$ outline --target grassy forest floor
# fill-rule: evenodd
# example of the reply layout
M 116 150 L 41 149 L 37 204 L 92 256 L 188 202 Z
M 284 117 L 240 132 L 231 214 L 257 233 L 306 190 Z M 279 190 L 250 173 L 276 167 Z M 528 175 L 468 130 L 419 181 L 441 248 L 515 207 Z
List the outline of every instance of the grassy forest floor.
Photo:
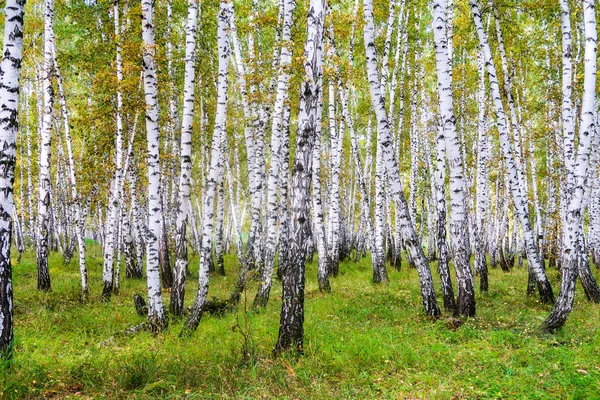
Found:
M 264 311 L 245 313 L 243 302 L 237 311 L 221 317 L 205 315 L 195 335 L 186 339 L 179 337 L 184 320 L 171 320 L 168 330 L 158 335 L 142 332 L 130 337 L 122 334 L 127 328 L 144 321 L 134 311 L 132 295 L 146 292 L 145 281 L 123 279 L 120 294 L 107 303 L 100 301 L 102 257 L 100 246 L 89 247 L 90 300 L 84 305 L 79 300 L 79 279 L 76 259 L 64 266 L 59 255 L 53 255 L 50 264 L 53 292 L 41 293 L 36 290 L 35 253 L 28 252 L 14 269 L 15 325 L 15 355 L 11 366 L 0 365 L 0 397 L 21 399 L 46 397 L 129 398 L 424 398 L 600 398 L 600 306 L 588 303 L 579 286 L 574 311 L 562 331 L 554 335 L 542 335 L 536 329 L 551 309 L 525 294 L 526 270 L 516 268 L 508 274 L 496 269 L 490 271 L 490 293 L 477 295 L 477 316 L 453 331 L 448 316 L 434 322 L 423 315 L 416 271 L 405 267 L 400 271 L 390 270 L 390 284 L 372 285 L 369 260 L 342 263 L 339 277 L 332 280 L 333 294 L 319 294 L 316 281 L 316 262 L 308 266 L 306 295 L 305 352 L 302 357 L 274 357 L 271 353 L 278 333 L 281 285 L 275 280 L 270 303 Z M 237 270 L 234 258 L 226 258 L 227 277 L 211 275 L 211 295 L 224 299 L 235 283 Z M 197 284 L 197 260 L 192 260 L 192 276 L 186 288 L 186 304 L 192 303 Z M 559 286 L 559 273 L 553 270 L 548 273 L 557 295 Z M 249 361 L 243 357 L 244 334 L 249 336 L 246 346 L 254 357 Z M 252 304 L 256 283 L 251 282 L 247 303 Z

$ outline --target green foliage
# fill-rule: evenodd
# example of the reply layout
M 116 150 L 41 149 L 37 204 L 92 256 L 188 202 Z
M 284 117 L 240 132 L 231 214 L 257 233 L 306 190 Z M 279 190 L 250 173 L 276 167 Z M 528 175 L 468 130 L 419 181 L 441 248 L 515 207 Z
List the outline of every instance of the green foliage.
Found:
M 357 264 L 348 262 L 342 264 L 340 276 L 332 281 L 333 294 L 320 294 L 316 281 L 316 265 L 309 265 L 306 291 L 305 354 L 301 357 L 273 357 L 272 352 L 278 331 L 280 288 L 276 283 L 267 309 L 246 313 L 242 304 L 236 312 L 221 317 L 205 316 L 193 337 L 179 338 L 183 320 L 172 320 L 167 331 L 159 335 L 143 332 L 133 336 L 123 335 L 125 329 L 142 321 L 135 312 L 131 299 L 133 293 L 145 293 L 144 280 L 123 280 L 121 294 L 108 303 L 100 302 L 101 253 L 99 246 L 90 246 L 88 264 L 90 269 L 91 297 L 86 305 L 78 300 L 78 269 L 75 261 L 64 267 L 60 256 L 53 256 L 50 262 L 53 280 L 53 293 L 40 293 L 36 291 L 34 254 L 28 252 L 15 270 L 16 341 L 13 365 L 0 374 L 0 398 L 16 399 L 79 396 L 91 398 L 324 398 L 397 398 L 412 397 L 453 398 L 594 398 L 600 391 L 600 339 L 597 322 L 600 317 L 600 308 L 587 302 L 579 289 L 574 311 L 564 330 L 553 336 L 539 335 L 537 328 L 549 310 L 534 298 L 525 296 L 526 268 L 506 274 L 497 269 L 490 271 L 490 294 L 477 294 L 478 316 L 453 331 L 448 316 L 434 322 L 422 314 L 417 272 L 403 265 L 403 271 L 390 270 L 391 283 L 384 285 L 370 285 L 370 261 L 366 259 Z M 227 256 L 226 261 L 230 276 L 211 276 L 211 295 L 225 299 L 236 279 L 234 258 Z M 243 362 L 244 339 L 231 328 L 237 325 L 251 335 L 253 362 Z M 188 282 L 186 306 L 191 304 L 197 283 L 194 276 Z M 552 285 L 558 288 L 559 275 L 549 270 Z M 253 295 L 256 283 L 252 281 L 249 296 Z

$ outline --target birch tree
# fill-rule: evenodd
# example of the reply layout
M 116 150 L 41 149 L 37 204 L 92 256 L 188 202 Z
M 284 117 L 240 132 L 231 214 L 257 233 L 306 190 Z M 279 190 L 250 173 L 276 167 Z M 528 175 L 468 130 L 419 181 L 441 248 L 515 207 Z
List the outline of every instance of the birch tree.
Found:
M 422 301 L 427 314 L 434 316 L 438 316 L 440 312 L 435 295 L 431 273 L 428 263 L 410 218 L 408 206 L 404 197 L 398 166 L 393 153 L 393 145 L 385 107 L 385 100 L 381 92 L 381 85 L 378 70 L 374 39 L 373 7 L 371 0 L 364 0 L 363 4 L 365 21 L 364 28 L 364 37 L 367 69 L 371 98 L 371 104 L 377 116 L 378 138 L 382 147 L 382 157 L 384 161 L 387 177 L 390 181 L 390 195 L 394 200 L 405 245 L 417 269 L 420 280 Z
M 457 312 L 464 316 L 475 316 L 474 284 L 469 262 L 470 252 L 467 209 L 462 156 L 456 130 L 454 111 L 453 107 L 451 61 L 448 55 L 448 38 L 446 34 L 446 20 L 447 4 L 446 0 L 436 0 L 433 4 L 433 25 L 436 59 L 436 66 L 438 86 L 439 110 L 444 140 L 446 158 L 449 168 L 450 192 L 450 223 L 451 241 L 453 249 L 453 259 L 456 272 L 458 289 Z
M 582 206 L 584 199 L 585 183 L 588 172 L 592 139 L 596 132 L 596 82 L 597 34 L 595 2 L 591 0 L 582 0 L 583 16 L 585 30 L 584 77 L 579 130 L 579 142 L 572 169 L 567 170 L 568 178 L 571 183 L 572 193 L 569 193 L 562 238 L 562 273 L 561 288 L 555 305 L 551 313 L 543 323 L 541 327 L 543 331 L 550 332 L 556 331 L 564 325 L 573 305 L 576 278 L 582 263 L 587 263 L 587 254 L 583 252 L 584 247 L 583 238 L 581 234 L 583 221 Z
M 302 83 L 298 121 L 298 132 L 290 198 L 291 222 L 288 240 L 288 256 L 285 263 L 279 266 L 282 278 L 282 303 L 279 332 L 276 350 L 281 351 L 295 347 L 298 351 L 303 352 L 304 297 L 306 248 L 305 243 L 307 239 L 305 225 L 309 223 L 310 191 L 313 162 L 313 148 L 318 128 L 322 91 L 322 77 L 325 0 L 310 0 L 307 22 L 307 34 L 304 49 L 304 79 Z
M 210 165 L 203 202 L 202 213 L 202 226 L 199 268 L 199 285 L 191 312 L 185 324 L 185 331 L 192 331 L 196 329 L 202 316 L 202 309 L 207 298 L 209 285 L 209 262 L 212 257 L 212 242 L 211 238 L 213 229 L 215 196 L 218 187 L 222 181 L 224 172 L 222 153 L 226 142 L 224 138 L 225 134 L 228 96 L 228 74 L 229 58 L 231 50 L 230 45 L 230 39 L 227 33 L 230 25 L 231 16 L 233 11 L 233 3 L 226 1 L 221 1 L 218 17 L 218 47 L 219 53 L 217 95 L 217 106 L 215 118 L 212 142 Z
M 160 202 L 160 192 L 159 129 L 158 120 L 159 116 L 158 103 L 158 83 L 155 66 L 155 54 L 156 50 L 154 16 L 154 0 L 142 0 L 142 23 L 143 57 L 142 63 L 146 112 L 147 153 L 148 175 L 148 230 L 146 248 L 146 268 L 148 292 L 148 319 L 151 331 L 161 331 L 167 327 L 167 320 L 163 305 L 160 280 L 158 252 L 158 242 L 161 231 L 162 210 Z
M 44 18 L 44 60 L 42 72 L 43 108 L 41 127 L 41 146 L 39 156 L 38 212 L 36 240 L 36 258 L 38 277 L 38 290 L 47 291 L 51 290 L 50 276 L 48 264 L 49 248 L 49 235 L 51 191 L 50 172 L 51 147 L 54 94 L 52 84 L 54 27 L 54 0 L 46 0 Z
M 484 61 L 488 74 L 491 95 L 495 112 L 500 140 L 500 146 L 506 163 L 508 180 L 515 210 L 521 225 L 525 243 L 529 267 L 536 280 L 541 301 L 545 303 L 554 303 L 554 296 L 539 256 L 530 222 L 526 195 L 519 179 L 519 173 L 513 154 L 508 131 L 507 119 L 500 92 L 496 70 L 486 33 L 484 29 L 478 0 L 469 0 L 470 5 L 478 37 L 483 50 Z
M 18 119 L 19 92 L 20 88 L 19 83 L 21 69 L 23 45 L 23 26 L 25 11 L 25 0 L 7 0 L 5 8 L 2 57 L 0 63 L 0 166 L 0 233 L 0 360 L 11 359 L 13 349 L 13 298 L 11 248 L 13 222 L 11 216 L 14 206 L 13 188 L 16 159 L 16 139 L 19 126 Z
M 176 229 L 175 238 L 176 242 L 174 280 L 171 296 L 170 311 L 175 315 L 180 315 L 183 309 L 186 275 L 188 268 L 188 257 L 187 228 L 189 216 L 188 206 L 190 201 L 190 177 L 192 166 L 191 158 L 192 152 L 192 134 L 195 98 L 196 30 L 198 15 L 198 4 L 196 0 L 189 0 L 186 30 L 186 50 L 185 67 L 183 113 L 180 142 L 180 164 L 179 191 L 177 201 Z

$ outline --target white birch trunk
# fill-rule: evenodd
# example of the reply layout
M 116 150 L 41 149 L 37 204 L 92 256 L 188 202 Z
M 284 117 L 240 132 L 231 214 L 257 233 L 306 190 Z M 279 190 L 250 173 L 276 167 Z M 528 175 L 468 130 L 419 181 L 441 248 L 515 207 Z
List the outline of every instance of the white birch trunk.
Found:
M 5 8 L 2 57 L 0 63 L 0 161 L 3 166 L 0 175 L 0 318 L 0 361 L 11 359 L 13 348 L 13 297 L 11 251 L 12 219 L 11 214 L 14 207 L 13 186 L 16 161 L 16 137 L 18 129 L 19 80 L 21 68 L 23 45 L 23 24 L 25 8 L 25 0 L 7 0 Z
M 567 170 L 572 184 L 572 194 L 568 197 L 567 210 L 563 232 L 562 269 L 563 273 L 560 292 L 553 310 L 541 326 L 543 331 L 551 332 L 561 328 L 564 324 L 573 306 L 576 279 L 579 270 L 587 255 L 583 254 L 584 245 L 581 234 L 583 221 L 581 210 L 585 189 L 585 182 L 588 171 L 592 138 L 596 131 L 595 108 L 596 95 L 597 33 L 595 7 L 595 2 L 591 0 L 582 0 L 585 33 L 584 77 L 580 124 L 579 129 L 579 143 L 572 170 Z
M 39 153 L 39 172 L 38 205 L 36 258 L 38 275 L 38 290 L 47 291 L 51 289 L 48 261 L 49 252 L 50 208 L 51 195 L 50 171 L 52 124 L 54 94 L 51 81 L 53 61 L 53 45 L 54 35 L 53 31 L 54 21 L 54 0 L 46 0 L 45 4 L 44 27 L 44 62 L 42 72 L 43 110 L 40 138 L 41 142 Z
M 171 293 L 170 311 L 176 316 L 182 314 L 184 301 L 186 276 L 188 269 L 188 256 L 187 229 L 189 218 L 190 190 L 192 163 L 191 157 L 192 153 L 192 139 L 195 96 L 195 76 L 197 23 L 198 17 L 198 0 L 188 0 L 188 10 L 186 32 L 183 113 L 180 142 L 180 171 L 177 203 L 175 243 L 175 262 L 173 287 Z
M 433 5 L 433 27 L 435 44 L 437 81 L 439 104 L 439 110 L 444 138 L 445 154 L 449 169 L 450 211 L 450 235 L 458 287 L 457 310 L 460 315 L 467 316 L 475 316 L 474 282 L 469 262 L 470 253 L 468 223 L 468 213 L 466 199 L 463 157 L 461 151 L 456 130 L 456 120 L 454 112 L 452 89 L 452 64 L 448 54 L 448 39 L 446 35 L 446 14 L 447 4 L 446 0 L 436 0 Z
M 268 302 L 274 267 L 276 244 L 278 210 L 277 205 L 277 190 L 281 166 L 280 158 L 282 137 L 285 133 L 282 128 L 284 101 L 288 91 L 290 75 L 288 70 L 292 57 L 292 50 L 289 46 L 292 24 L 292 16 L 296 6 L 295 0 L 285 0 L 284 9 L 281 55 L 279 65 L 280 69 L 278 77 L 276 97 L 273 111 L 271 149 L 271 159 L 267 187 L 267 212 L 266 242 L 262 275 L 258 291 L 253 305 L 265 307 Z
M 378 133 L 378 140 L 382 147 L 382 155 L 385 164 L 387 177 L 390 181 L 390 195 L 394 199 L 397 211 L 400 215 L 404 242 L 417 268 L 420 280 L 423 304 L 427 313 L 433 316 L 438 316 L 440 312 L 435 295 L 432 278 L 428 263 L 410 219 L 410 215 L 403 193 L 398 166 L 393 153 L 393 146 L 385 106 L 385 101 L 381 92 L 381 85 L 377 68 L 377 60 L 374 41 L 373 9 L 371 0 L 364 0 L 364 13 L 365 17 L 364 36 L 367 69 L 371 96 L 371 103 L 377 115 Z
M 514 159 L 507 126 L 507 120 L 502 101 L 495 67 L 490 48 L 481 18 L 481 14 L 478 0 L 469 0 L 475 25 L 484 56 L 484 61 L 487 69 L 490 86 L 491 95 L 497 119 L 497 127 L 499 132 L 501 148 L 506 164 L 509 183 L 515 209 L 522 227 L 527 253 L 529 267 L 536 280 L 541 300 L 545 303 L 553 303 L 554 297 L 537 250 L 529 217 L 526 194 L 524 188 L 520 185 L 519 172 Z
M 230 52 L 230 40 L 227 32 L 230 26 L 231 16 L 233 12 L 233 3 L 221 0 L 218 18 L 218 42 L 219 56 L 218 71 L 217 104 L 213 134 L 209 172 L 205 188 L 202 211 L 201 244 L 199 266 L 199 284 L 192 310 L 185 326 L 185 330 L 192 331 L 196 329 L 202 316 L 202 309 L 207 299 L 209 284 L 209 263 L 212 256 L 212 237 L 214 222 L 214 207 L 216 190 L 223 178 L 223 150 L 225 142 L 228 93 L 228 71 Z
M 159 115 L 157 94 L 158 90 L 158 83 L 155 65 L 155 55 L 156 49 L 154 19 L 154 2 L 150 0 L 142 0 L 142 6 L 143 72 L 146 112 L 147 152 L 148 176 L 148 230 L 146 248 L 147 265 L 146 269 L 148 293 L 148 321 L 152 331 L 163 331 L 167 326 L 167 321 L 163 305 L 159 270 L 158 243 L 161 232 L 161 219 L 162 221 L 160 198 L 160 164 L 159 155 L 160 143 L 159 138 L 160 134 L 158 122 Z

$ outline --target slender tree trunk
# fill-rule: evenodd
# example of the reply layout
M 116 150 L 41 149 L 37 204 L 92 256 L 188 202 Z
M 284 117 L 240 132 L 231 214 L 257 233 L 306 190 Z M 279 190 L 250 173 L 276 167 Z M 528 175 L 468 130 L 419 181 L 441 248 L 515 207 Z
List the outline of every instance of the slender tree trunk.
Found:
M 185 291 L 186 273 L 188 269 L 188 258 L 187 227 L 189 218 L 190 188 L 190 180 L 192 165 L 191 154 L 192 150 L 191 145 L 192 138 L 195 97 L 195 82 L 196 44 L 198 12 L 198 0 L 188 0 L 188 10 L 186 32 L 184 87 L 183 113 L 180 143 L 180 165 L 179 190 L 177 202 L 175 245 L 175 256 L 174 281 L 171 293 L 170 312 L 176 316 L 180 315 L 183 310 Z
M 481 51 L 478 51 L 478 69 L 479 73 L 478 96 L 478 132 L 476 186 L 476 220 L 475 224 L 479 238 L 478 245 L 475 250 L 475 257 L 476 269 L 479 273 L 480 279 L 480 288 L 481 292 L 488 292 L 488 271 L 486 257 L 486 242 L 488 237 L 490 200 L 489 175 L 488 162 L 489 164 L 489 142 L 487 132 L 487 123 L 485 115 L 486 96 L 485 95 L 485 68 Z
M 161 226 L 162 214 L 160 192 L 159 128 L 158 123 L 159 112 L 157 95 L 158 89 L 158 82 L 155 67 L 155 38 L 154 15 L 154 2 L 150 0 L 142 0 L 143 70 L 146 112 L 148 182 L 148 230 L 146 248 L 147 266 L 146 270 L 148 291 L 148 321 L 152 331 L 163 331 L 168 325 L 164 309 L 161 290 L 158 253 L 159 237 L 161 233 Z
M 583 221 L 581 210 L 585 188 L 585 182 L 588 172 L 592 137 L 595 133 L 596 70 L 597 40 L 595 2 L 590 0 L 583 0 L 582 3 L 585 28 L 585 49 L 583 94 L 581 112 L 579 142 L 575 159 L 571 170 L 567 170 L 568 179 L 572 184 L 572 193 L 569 193 L 565 223 L 563 230 L 562 273 L 561 287 L 557 301 L 551 313 L 541 326 L 542 330 L 546 332 L 554 332 L 563 326 L 572 308 L 573 304 L 577 274 L 587 256 L 584 252 L 583 234 L 581 234 Z
M 322 201 L 321 184 L 321 138 L 322 134 L 321 129 L 321 122 L 323 105 L 322 100 L 322 92 L 319 92 L 319 102 L 317 116 L 315 123 L 314 141 L 312 159 L 312 174 L 311 178 L 312 190 L 312 211 L 313 215 L 315 239 L 317 243 L 318 263 L 318 278 L 319 290 L 323 292 L 328 292 L 332 290 L 329 282 L 329 255 L 327 249 L 327 239 L 325 231 L 324 216 Z M 322 88 L 321 80 L 317 85 Z
M 63 122 L 68 161 L 68 171 L 71 190 L 71 200 L 75 215 L 74 221 L 71 221 L 75 227 L 77 240 L 82 292 L 82 299 L 86 299 L 88 295 L 87 270 L 86 263 L 86 247 L 84 238 L 85 232 L 85 220 L 82 214 L 82 206 L 77 189 L 77 182 L 75 172 L 75 165 L 73 153 L 70 129 L 70 122 L 63 85 L 62 75 L 58 64 L 55 43 L 53 42 L 54 67 L 57 78 L 59 93 L 59 102 L 61 106 L 63 117 Z
M 508 179 L 516 213 L 520 221 L 524 236 L 529 266 L 536 279 L 541 301 L 545 303 L 553 303 L 555 298 L 547 278 L 536 247 L 530 222 L 526 195 L 519 179 L 519 171 L 515 162 L 509 136 L 506 116 L 502 102 L 496 71 L 490 48 L 481 18 L 481 14 L 478 0 L 469 0 L 478 36 L 484 55 L 484 61 L 487 69 L 493 103 L 496 113 L 501 148 L 506 162 Z
M 448 39 L 446 35 L 446 14 L 447 4 L 446 0 L 436 0 L 433 5 L 433 28 L 435 41 L 436 65 L 438 84 L 438 93 L 442 131 L 445 142 L 445 153 L 449 168 L 450 192 L 450 222 L 451 242 L 453 249 L 453 259 L 457 277 L 458 295 L 457 312 L 461 315 L 469 317 L 475 315 L 474 283 L 469 261 L 470 248 L 469 243 L 468 218 L 464 178 L 464 165 L 456 130 L 452 91 L 452 67 L 451 60 L 448 56 Z
M 36 258 L 38 275 L 38 290 L 47 291 L 51 290 L 48 262 L 49 251 L 50 209 L 51 196 L 50 191 L 50 171 L 51 149 L 52 121 L 54 94 L 51 81 L 53 60 L 53 45 L 54 35 L 53 31 L 54 21 L 54 0 L 46 0 L 45 5 L 44 32 L 44 61 L 42 73 L 43 99 L 43 113 L 41 127 L 41 146 L 39 154 L 39 184 L 38 205 Z
M 227 32 L 230 26 L 230 22 L 233 11 L 233 3 L 221 1 L 218 17 L 218 42 L 219 54 L 217 94 L 217 106 L 214 126 L 209 173 L 205 188 L 202 212 L 202 232 L 199 268 L 199 284 L 192 310 L 185 325 L 185 331 L 192 331 L 196 329 L 202 316 L 202 309 L 207 299 L 209 283 L 209 262 L 212 257 L 212 242 L 211 238 L 213 230 L 215 194 L 219 183 L 223 178 L 223 150 L 225 141 L 226 127 L 228 76 L 228 70 L 230 51 L 230 41 Z
M 378 131 L 378 139 L 382 147 L 382 154 L 385 164 L 387 177 L 390 181 L 390 194 L 395 201 L 396 209 L 400 214 L 399 218 L 404 242 L 416 266 L 420 278 L 422 299 L 427 314 L 434 316 L 439 316 L 440 312 L 437 302 L 429 265 L 410 219 L 410 214 L 403 193 L 398 166 L 394 157 L 392 140 L 385 107 L 385 100 L 381 93 L 381 88 L 377 68 L 377 60 L 374 41 L 373 5 L 370 0 L 363 1 L 365 20 L 364 37 L 368 76 L 371 96 L 371 103 L 377 115 Z
M 263 307 L 267 304 L 271 287 L 275 260 L 278 209 L 277 204 L 277 188 L 281 165 L 280 157 L 282 137 L 285 133 L 282 127 L 284 102 L 288 90 L 290 74 L 288 69 L 292 59 L 292 50 L 289 46 L 292 26 L 292 16 L 296 6 L 295 0 L 285 0 L 284 9 L 281 55 L 279 64 L 280 68 L 277 85 L 277 89 L 272 124 L 271 153 L 271 159 L 267 187 L 267 210 L 266 245 L 264 253 L 264 264 L 260 283 L 257 294 L 254 300 L 254 306 Z

